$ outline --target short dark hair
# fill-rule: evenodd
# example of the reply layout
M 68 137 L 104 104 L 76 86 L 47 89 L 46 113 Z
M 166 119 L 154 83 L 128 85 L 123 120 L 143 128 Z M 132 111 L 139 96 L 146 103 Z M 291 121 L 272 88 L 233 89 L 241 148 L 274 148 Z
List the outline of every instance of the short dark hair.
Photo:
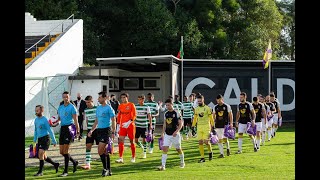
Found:
M 101 91 L 103 92 L 99 92 L 98 95 L 100 95 L 104 98 L 108 96 L 107 95 L 105 91 Z
M 69 94 L 69 92 L 68 91 L 64 91 L 63 94 Z
M 138 98 L 145 99 L 145 95 L 143 94 L 142 94 L 138 96 Z
M 123 93 L 119 96 L 122 97 L 120 96 L 124 96 L 128 98 L 129 98 L 129 94 L 127 93 Z
M 247 94 L 245 92 L 241 92 L 240 95 L 242 95 L 246 97 L 247 97 Z
M 255 102 L 259 100 L 258 99 L 257 97 L 253 97 L 253 101 Z
M 154 96 L 154 94 L 153 93 L 149 93 L 146 95 L 150 96 Z
M 111 98 L 116 95 L 112 94 L 110 96 Z
M 271 93 L 270 94 L 269 96 L 271 97 L 275 97 L 275 95 Z
M 180 96 L 179 95 L 175 95 L 175 98 L 179 98 Z
M 172 99 L 168 98 L 170 99 L 166 99 L 165 103 L 168 103 L 173 104 Z
M 218 94 L 216 98 L 216 99 L 220 99 L 224 97 L 220 94 Z
M 35 109 L 36 108 L 38 107 L 42 110 L 44 107 L 43 105 L 36 105 Z
M 168 98 L 172 99 L 174 98 L 170 95 L 169 94 Z
M 188 96 L 190 97 L 194 97 L 194 94 L 193 93 Z
M 204 96 L 203 95 L 199 95 L 195 98 L 200 99 L 204 99 Z
M 258 94 L 257 97 L 262 97 L 262 94 Z
M 92 100 L 92 96 L 91 95 L 87 95 L 89 96 L 86 96 L 85 100 L 87 100 L 91 101 Z

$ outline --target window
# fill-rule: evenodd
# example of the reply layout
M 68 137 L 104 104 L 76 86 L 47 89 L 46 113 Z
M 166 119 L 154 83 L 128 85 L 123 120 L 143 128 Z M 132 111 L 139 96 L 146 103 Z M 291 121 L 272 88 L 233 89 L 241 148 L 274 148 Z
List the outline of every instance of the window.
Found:
M 143 87 L 144 89 L 148 89 L 159 88 L 160 86 L 159 79 L 144 79 L 143 82 Z
M 119 79 L 111 79 L 113 78 L 109 79 L 109 90 L 119 90 Z
M 126 89 L 139 89 L 139 79 L 137 78 L 124 78 L 123 81 L 123 88 Z

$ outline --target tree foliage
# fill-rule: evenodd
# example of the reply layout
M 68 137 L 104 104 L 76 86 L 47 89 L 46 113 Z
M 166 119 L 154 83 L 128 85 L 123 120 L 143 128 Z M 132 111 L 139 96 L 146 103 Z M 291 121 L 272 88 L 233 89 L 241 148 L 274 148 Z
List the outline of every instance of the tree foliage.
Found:
M 156 55 L 171 54 L 176 55 L 180 46 L 180 37 L 184 36 L 184 58 L 234 59 L 262 59 L 264 51 L 270 38 L 272 42 L 273 59 L 288 57 L 294 58 L 294 24 L 294 1 L 285 0 L 277 3 L 273 0 L 154 0 L 93 0 L 89 1 L 79 0 L 62 1 L 54 0 L 28 0 L 26 4 L 26 11 L 31 13 L 38 19 L 63 19 L 75 12 L 76 18 L 84 20 L 84 62 L 94 64 L 97 57 L 137 56 L 146 55 Z

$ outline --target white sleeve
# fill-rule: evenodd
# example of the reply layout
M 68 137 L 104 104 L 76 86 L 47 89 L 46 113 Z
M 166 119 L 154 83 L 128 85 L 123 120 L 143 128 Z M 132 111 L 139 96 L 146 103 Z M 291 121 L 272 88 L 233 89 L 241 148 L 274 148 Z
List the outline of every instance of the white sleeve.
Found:
M 227 110 L 228 114 L 230 112 L 232 112 L 231 106 L 229 105 L 227 105 Z
M 149 106 L 147 106 L 147 114 L 151 114 L 151 111 Z
M 252 103 L 248 102 L 250 110 L 250 111 L 254 110 Z
M 266 109 L 264 104 L 260 104 L 262 105 L 262 110 L 266 110 Z
M 214 105 L 212 109 L 212 113 L 216 113 L 215 110 L 216 105 Z
M 237 106 L 237 111 L 239 111 L 239 103 Z

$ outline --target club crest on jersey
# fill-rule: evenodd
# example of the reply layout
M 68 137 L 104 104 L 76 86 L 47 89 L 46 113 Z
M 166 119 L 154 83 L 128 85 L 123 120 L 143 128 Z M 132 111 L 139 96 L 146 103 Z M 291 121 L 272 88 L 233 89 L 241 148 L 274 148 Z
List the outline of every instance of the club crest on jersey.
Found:
M 247 105 L 245 105 L 245 108 L 247 108 Z
M 246 109 L 242 109 L 240 110 L 241 114 L 244 114 L 246 111 Z
M 175 118 L 175 114 L 173 114 L 172 117 Z
M 106 117 L 106 113 L 102 113 L 102 117 Z
M 202 112 L 198 114 L 200 115 L 198 116 L 203 117 L 204 116 L 204 112 Z
M 255 113 L 258 113 L 259 109 L 255 109 Z
M 220 111 L 219 113 L 218 111 L 218 116 L 223 116 L 224 111 Z
M 223 107 L 223 110 L 225 110 L 225 107 Z
M 172 122 L 172 118 L 166 118 L 166 122 L 167 124 L 171 124 Z
M 128 110 L 131 108 L 128 106 L 127 105 L 125 109 Z

